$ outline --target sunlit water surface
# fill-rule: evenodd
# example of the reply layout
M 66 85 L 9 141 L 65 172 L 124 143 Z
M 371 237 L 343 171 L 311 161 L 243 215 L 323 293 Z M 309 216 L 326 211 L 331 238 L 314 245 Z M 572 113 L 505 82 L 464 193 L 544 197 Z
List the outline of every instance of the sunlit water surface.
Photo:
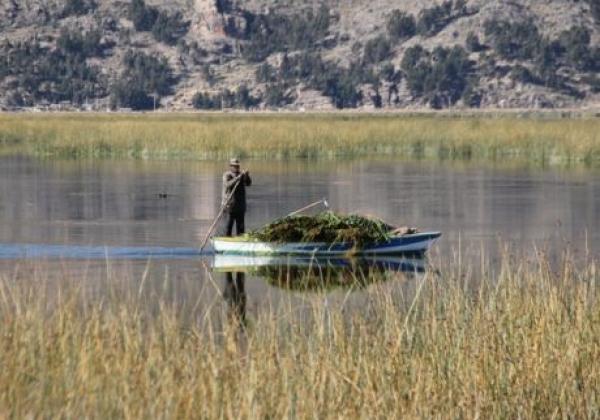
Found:
M 53 282 L 66 278 L 84 283 L 95 293 L 102 293 L 102 282 L 109 276 L 118 278 L 134 291 L 145 277 L 147 286 L 169 291 L 171 299 L 208 302 L 229 297 L 237 276 L 228 279 L 222 264 L 215 268 L 214 257 L 199 252 L 199 246 L 219 209 L 223 163 L 177 161 L 161 162 L 101 161 L 46 161 L 21 158 L 1 158 L 0 163 L 0 274 L 15 279 L 36 275 Z M 508 247 L 512 253 L 528 257 L 540 249 L 556 259 L 568 248 L 578 257 L 598 256 L 600 251 L 600 233 L 596 228 L 600 215 L 600 173 L 586 170 L 547 169 L 430 162 L 407 162 L 387 160 L 320 162 L 293 161 L 289 162 L 253 161 L 244 162 L 255 182 L 248 192 L 249 201 L 246 225 L 255 228 L 316 200 L 326 198 L 335 211 L 373 215 L 395 224 L 443 231 L 443 237 L 432 251 L 429 261 L 420 262 L 417 270 L 411 260 L 387 265 L 392 271 L 385 288 L 407 287 L 425 264 L 443 272 L 443 262 L 460 258 L 461 264 L 477 264 L 482 251 L 491 263 L 498 260 L 502 248 Z M 255 270 L 244 278 L 244 292 L 249 312 L 283 301 L 302 301 L 302 293 L 266 277 L 263 272 Z M 349 300 L 346 287 L 330 288 L 329 298 L 354 302 L 357 308 L 370 285 L 362 284 Z

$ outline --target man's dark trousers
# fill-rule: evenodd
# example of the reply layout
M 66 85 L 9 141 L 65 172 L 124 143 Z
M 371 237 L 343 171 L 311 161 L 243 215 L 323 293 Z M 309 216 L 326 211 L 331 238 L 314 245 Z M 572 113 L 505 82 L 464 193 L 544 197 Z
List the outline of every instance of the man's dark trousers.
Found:
M 227 237 L 231 237 L 233 232 L 233 227 L 235 223 L 236 229 L 236 236 L 243 235 L 245 232 L 245 212 L 241 212 L 227 212 L 226 229 L 225 234 Z

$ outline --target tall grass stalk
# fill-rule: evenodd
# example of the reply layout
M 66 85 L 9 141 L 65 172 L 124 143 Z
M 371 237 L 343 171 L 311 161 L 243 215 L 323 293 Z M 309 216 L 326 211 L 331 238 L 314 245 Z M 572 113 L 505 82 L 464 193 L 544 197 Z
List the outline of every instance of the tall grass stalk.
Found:
M 474 159 L 502 160 L 512 158 L 545 163 L 584 163 L 590 165 L 600 162 L 600 119 L 586 118 L 577 119 L 539 118 L 518 119 L 514 115 L 497 118 L 471 116 L 467 118 L 422 116 L 366 115 L 151 115 L 133 116 L 111 115 L 42 115 L 0 114 L 0 144 L 4 153 L 23 153 L 42 157 L 96 158 L 168 158 L 213 159 L 233 156 L 276 159 L 297 158 L 330 158 L 392 155 L 411 158 Z
M 403 294 L 393 293 L 390 284 L 374 283 L 366 292 L 366 303 L 350 312 L 342 305 L 328 305 L 328 294 L 307 294 L 304 299 L 309 316 L 300 316 L 296 307 L 286 304 L 260 311 L 244 331 L 234 320 L 221 324 L 207 321 L 206 308 L 184 306 L 153 293 L 155 305 L 150 305 L 142 282 L 129 293 L 106 293 L 104 298 L 82 299 L 83 289 L 75 282 L 60 288 L 36 278 L 17 282 L 5 276 L 0 283 L 0 415 L 8 417 L 247 418 L 314 417 L 321 418 L 360 417 L 364 418 L 419 417 L 513 418 L 594 417 L 600 413 L 600 328 L 599 275 L 593 260 L 578 268 L 568 257 L 555 269 L 541 257 L 532 263 L 506 258 L 500 270 L 449 267 L 440 275 L 432 273 L 407 281 Z M 464 273 L 469 273 L 477 287 L 465 287 Z M 106 287 L 118 289 L 109 279 Z M 111 274 L 118 285 L 118 273 Z

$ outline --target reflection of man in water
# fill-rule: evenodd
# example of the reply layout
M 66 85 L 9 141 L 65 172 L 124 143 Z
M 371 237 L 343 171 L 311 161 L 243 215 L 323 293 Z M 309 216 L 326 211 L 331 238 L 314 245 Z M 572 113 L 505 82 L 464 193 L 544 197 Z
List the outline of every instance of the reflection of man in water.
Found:
M 246 304 L 245 281 L 245 273 L 241 272 L 235 273 L 235 279 L 234 277 L 234 273 L 230 272 L 226 272 L 226 280 L 225 289 L 223 294 L 225 299 L 229 306 L 231 316 L 239 322 L 241 326 L 245 326 L 246 320 Z
M 244 221 L 246 209 L 246 187 L 251 186 L 252 182 L 248 171 L 241 171 L 239 160 L 234 158 L 230 162 L 230 170 L 224 173 L 223 178 L 222 204 L 225 208 L 226 220 L 225 236 L 232 236 L 233 229 L 233 225 L 236 224 L 236 235 L 242 235 L 245 231 L 245 221 Z

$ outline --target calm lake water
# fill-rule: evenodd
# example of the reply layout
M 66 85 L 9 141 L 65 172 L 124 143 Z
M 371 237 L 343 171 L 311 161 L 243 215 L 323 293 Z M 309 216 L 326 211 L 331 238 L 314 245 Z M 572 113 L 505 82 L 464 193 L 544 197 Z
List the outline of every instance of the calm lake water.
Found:
M 28 275 L 43 264 L 45 276 L 81 278 L 91 284 L 111 272 L 118 272 L 134 288 L 145 270 L 156 285 L 168 277 L 174 284 L 174 296 L 194 294 L 208 283 L 227 292 L 228 277 L 217 272 L 210 274 L 211 257 L 199 255 L 197 249 L 219 208 L 223 162 L 44 161 L 25 158 L 0 158 L 0 272 L 15 277 Z M 430 162 L 404 162 L 385 160 L 318 162 L 298 162 L 244 161 L 255 182 L 249 190 L 249 208 L 246 223 L 249 228 L 256 227 L 321 198 L 326 197 L 334 210 L 375 215 L 395 224 L 443 231 L 443 237 L 432 251 L 432 261 L 461 253 L 462 258 L 476 257 L 482 248 L 491 259 L 498 258 L 500 243 L 509 245 L 514 252 L 527 254 L 537 247 L 557 255 L 570 246 L 575 254 L 600 254 L 600 173 L 584 170 L 539 169 Z M 249 276 L 245 285 L 249 307 L 262 305 L 267 296 L 282 296 L 290 293 L 257 276 Z M 408 271 L 415 269 L 408 261 Z M 186 293 L 175 290 L 180 286 Z

